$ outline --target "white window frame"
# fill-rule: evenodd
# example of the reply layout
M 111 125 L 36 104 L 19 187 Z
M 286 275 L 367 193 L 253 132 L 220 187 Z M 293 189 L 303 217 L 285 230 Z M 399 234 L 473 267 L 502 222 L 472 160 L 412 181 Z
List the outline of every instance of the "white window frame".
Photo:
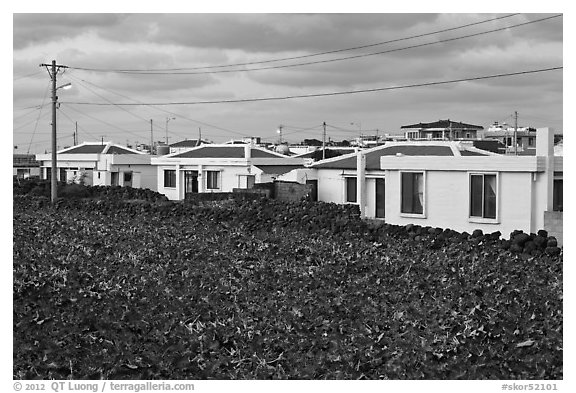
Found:
M 210 191 L 221 190 L 222 188 L 222 177 L 221 170 L 206 170 L 204 176 L 205 174 L 205 190 Z M 209 179 L 209 175 L 212 173 L 216 173 L 217 185 L 218 186 L 214 188 L 210 188 L 208 185 Z
M 172 189 L 176 189 L 178 181 L 177 180 L 178 172 L 176 169 L 168 168 L 163 168 L 163 183 L 162 183 L 164 188 Z M 174 173 L 174 186 L 166 186 L 166 171 L 173 171 Z
M 468 191 L 467 210 L 468 220 L 470 223 L 491 224 L 500 224 L 500 172 L 489 172 L 475 171 L 473 172 L 468 172 Z M 471 216 L 471 208 L 472 186 L 472 175 L 496 175 L 496 218 L 487 218 L 475 216 Z
M 399 172 L 398 186 L 399 192 L 399 216 L 409 218 L 427 218 L 427 171 L 423 170 L 403 170 Z M 402 173 L 415 173 L 422 174 L 423 178 L 423 194 L 422 209 L 422 213 L 408 213 L 402 212 Z
M 356 175 L 344 175 L 343 178 L 343 204 L 359 205 L 357 194 L 358 190 L 358 180 Z M 348 201 L 348 189 L 347 185 L 348 183 L 348 179 L 355 179 L 356 183 L 356 192 L 354 197 L 357 201 L 355 202 Z

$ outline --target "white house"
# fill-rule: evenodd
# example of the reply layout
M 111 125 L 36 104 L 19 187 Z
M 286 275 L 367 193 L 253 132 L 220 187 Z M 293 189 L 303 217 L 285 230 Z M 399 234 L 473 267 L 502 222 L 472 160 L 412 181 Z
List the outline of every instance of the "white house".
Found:
M 156 169 L 150 165 L 151 156 L 142 152 L 110 142 L 83 142 L 85 143 L 58 151 L 57 156 L 58 180 L 67 182 L 82 181 L 87 185 L 109 185 L 128 186 L 136 188 L 146 188 L 156 191 L 157 186 Z M 40 162 L 40 171 L 42 179 L 49 179 L 51 175 L 52 154 L 36 154 L 36 160 Z
M 316 185 L 318 201 L 359 204 L 362 217 L 383 220 L 388 223 L 399 225 L 414 224 L 434 227 L 449 228 L 462 232 L 480 229 L 488 233 L 498 231 L 506 235 L 517 229 L 532 233 L 544 228 L 562 241 L 562 217 L 563 157 L 554 156 L 553 131 L 547 128 L 538 130 L 537 156 L 506 156 L 474 148 L 471 142 L 437 141 L 409 142 L 388 142 L 386 145 L 316 162 L 307 168 L 297 169 L 282 176 L 282 180 L 296 181 Z
M 532 234 L 544 228 L 562 240 L 562 211 L 563 157 L 554 155 L 554 132 L 548 128 L 537 129 L 536 156 L 472 155 L 437 156 L 432 160 L 419 156 L 396 155 L 380 157 L 380 167 L 386 179 L 385 206 L 385 220 L 389 223 L 401 225 L 412 223 L 424 226 L 441 227 L 470 232 L 477 228 L 489 233 L 498 231 L 506 235 L 518 229 Z M 366 190 L 365 194 L 359 193 L 359 200 L 363 202 L 370 191 Z M 362 171 L 358 171 L 358 181 L 362 183 Z
M 210 192 L 232 192 L 234 188 L 251 188 L 254 184 L 273 181 L 281 175 L 297 168 L 303 167 L 304 159 L 291 158 L 248 143 L 249 144 L 209 144 L 198 146 L 187 151 L 153 158 L 151 162 L 157 171 L 158 182 L 157 186 L 158 192 L 162 193 L 172 200 L 183 200 L 190 194 Z

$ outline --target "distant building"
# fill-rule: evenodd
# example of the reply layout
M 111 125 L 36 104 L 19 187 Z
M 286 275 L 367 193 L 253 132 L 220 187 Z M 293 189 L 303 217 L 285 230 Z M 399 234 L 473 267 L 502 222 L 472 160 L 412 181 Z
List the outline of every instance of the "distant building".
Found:
M 482 139 L 484 127 L 480 126 L 447 120 L 440 120 L 430 123 L 420 123 L 402 126 L 401 129 L 405 130 L 405 138 L 409 140 L 448 140 L 471 139 Z
M 504 147 L 504 153 L 524 155 L 535 155 L 536 151 L 537 129 L 530 127 L 518 127 L 516 128 L 505 123 L 494 122 L 484 133 L 484 138 L 487 140 L 495 140 L 501 143 Z M 556 144 L 563 139 L 563 135 L 560 133 L 554 133 L 554 143 Z M 517 140 L 514 142 L 514 137 Z
M 13 176 L 19 179 L 24 179 L 36 177 L 40 177 L 40 164 L 35 158 L 35 154 L 13 154 Z
M 213 142 L 203 139 L 185 139 L 187 140 L 180 141 L 169 145 L 169 154 L 176 153 L 180 153 L 186 151 L 204 144 L 209 144 Z

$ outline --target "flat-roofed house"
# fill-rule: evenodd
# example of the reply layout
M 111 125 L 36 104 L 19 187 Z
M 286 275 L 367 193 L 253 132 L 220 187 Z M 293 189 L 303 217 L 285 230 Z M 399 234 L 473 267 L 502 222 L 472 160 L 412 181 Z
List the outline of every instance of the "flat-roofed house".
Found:
M 304 159 L 292 158 L 249 143 L 244 144 L 207 144 L 192 148 L 186 151 L 152 158 L 151 164 L 157 168 L 158 182 L 157 186 L 158 190 L 172 200 L 181 200 L 192 194 L 212 192 L 231 192 L 236 188 L 250 189 L 255 183 L 264 183 L 273 181 L 281 175 L 304 165 Z
M 70 182 L 81 182 L 87 185 L 128 186 L 136 188 L 146 188 L 156 191 L 157 184 L 156 173 L 156 168 L 150 165 L 151 155 L 133 149 L 110 142 L 84 142 L 84 143 L 57 151 L 57 175 L 59 181 Z M 35 157 L 41 164 L 41 178 L 50 180 L 52 163 L 50 154 L 39 154 Z

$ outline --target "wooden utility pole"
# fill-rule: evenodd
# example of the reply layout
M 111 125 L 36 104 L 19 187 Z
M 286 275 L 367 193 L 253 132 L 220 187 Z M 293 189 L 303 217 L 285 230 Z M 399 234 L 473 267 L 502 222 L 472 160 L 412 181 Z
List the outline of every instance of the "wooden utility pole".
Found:
M 151 135 L 150 144 L 150 155 L 153 155 L 153 121 L 154 120 L 150 119 L 150 131 Z
M 323 131 L 322 148 L 322 159 L 325 159 L 325 148 L 326 130 L 326 122 L 323 122 Z
M 61 65 L 57 65 L 55 60 L 52 60 L 51 64 L 40 64 L 41 67 L 46 67 L 51 78 L 52 84 L 52 125 L 51 146 L 52 150 L 51 159 L 51 202 L 54 203 L 57 198 L 57 144 L 56 146 L 57 132 L 56 118 L 57 100 L 58 98 L 56 94 L 57 88 L 56 84 L 57 80 L 57 74 L 61 68 L 67 68 L 67 66 Z
M 515 155 L 519 154 L 518 153 L 517 148 L 517 137 L 518 119 L 518 113 L 516 110 L 514 113 L 515 120 L 514 135 L 514 147 Z

